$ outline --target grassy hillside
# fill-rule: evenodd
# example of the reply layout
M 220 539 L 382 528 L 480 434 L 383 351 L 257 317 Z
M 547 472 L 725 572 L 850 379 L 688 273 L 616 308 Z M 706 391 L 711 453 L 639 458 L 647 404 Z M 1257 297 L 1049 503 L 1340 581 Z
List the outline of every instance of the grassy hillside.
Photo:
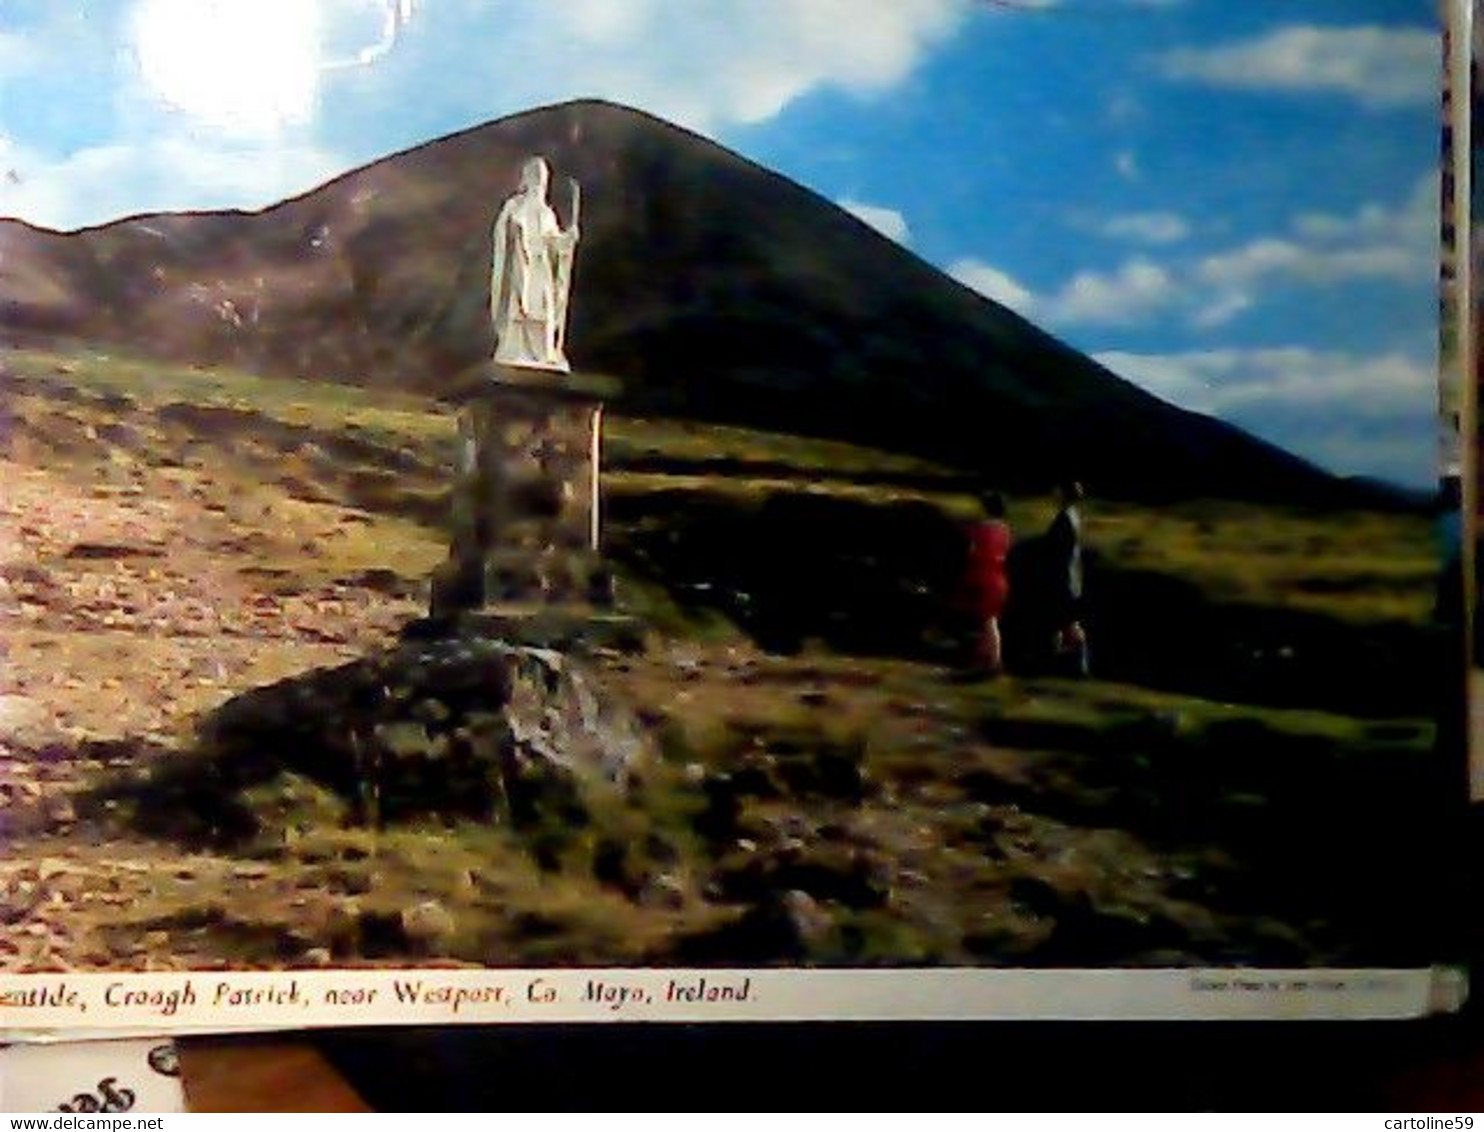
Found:
M 1449 766 L 1433 757 L 1430 531 L 1420 517 L 1187 501 L 1171 508 L 1088 502 L 1089 597 L 1096 680 L 962 681 L 952 663 L 958 522 L 971 506 L 962 474 L 929 460 L 743 428 L 617 417 L 606 431 L 606 544 L 621 568 L 620 600 L 652 626 L 641 655 L 601 657 L 606 679 L 635 702 L 661 753 L 627 807 L 534 850 L 508 830 L 477 823 L 400 825 L 377 834 L 354 824 L 347 800 L 319 783 L 283 772 L 230 797 L 189 776 L 197 723 L 238 692 L 374 649 L 422 609 L 425 578 L 442 555 L 453 432 L 449 409 L 419 397 L 108 357 L 15 352 L 5 355 L 2 578 L 8 661 L 0 688 L 0 814 L 16 851 L 0 867 L 5 905 L 24 928 L 0 941 L 6 968 L 401 962 L 409 953 L 454 962 L 1418 963 L 1436 959 L 1446 925 L 1429 934 L 1447 886 Z M 204 806 L 230 803 L 255 814 L 253 829 L 209 846 L 192 833 Z M 403 914 L 432 901 L 448 916 L 447 931 L 409 937 Z M 1023 534 L 1050 519 L 1047 499 L 1015 497 L 1011 520 Z

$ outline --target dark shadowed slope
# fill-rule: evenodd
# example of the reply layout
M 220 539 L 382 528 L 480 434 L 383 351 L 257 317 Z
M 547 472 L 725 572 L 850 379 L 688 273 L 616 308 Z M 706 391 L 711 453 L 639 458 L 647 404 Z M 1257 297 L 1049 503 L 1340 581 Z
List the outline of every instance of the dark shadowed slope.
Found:
M 146 216 L 64 236 L 0 221 L 0 333 L 16 342 L 72 340 L 117 344 L 135 353 L 353 382 L 451 392 L 461 371 L 491 351 L 486 311 L 490 223 L 528 153 L 544 153 L 554 166 L 553 202 L 565 213 L 569 176 L 582 182 L 584 199 L 570 351 L 577 365 L 623 376 L 628 407 L 638 411 L 750 424 L 775 430 L 850 439 L 983 470 L 1007 486 L 1041 486 L 1069 469 L 1104 491 L 1159 497 L 1205 494 L 1336 500 L 1361 494 L 1310 465 L 1227 425 L 1162 403 L 995 303 L 976 295 L 817 195 L 687 131 L 612 104 L 579 101 L 508 118 L 384 159 L 263 212 Z

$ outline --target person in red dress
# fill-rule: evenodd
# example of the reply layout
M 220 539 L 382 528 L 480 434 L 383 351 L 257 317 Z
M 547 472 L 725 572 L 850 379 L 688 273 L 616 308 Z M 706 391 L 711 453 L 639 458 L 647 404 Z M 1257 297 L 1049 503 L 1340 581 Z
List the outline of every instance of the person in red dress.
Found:
M 1009 582 L 1007 564 L 1012 541 L 1011 529 L 1005 519 L 1005 503 L 1001 494 L 992 492 L 980 498 L 984 517 L 969 526 L 967 565 L 965 583 L 968 612 L 974 623 L 973 660 L 977 667 L 990 674 L 997 674 L 1003 670 L 1003 653 L 1000 620 L 1009 595 Z

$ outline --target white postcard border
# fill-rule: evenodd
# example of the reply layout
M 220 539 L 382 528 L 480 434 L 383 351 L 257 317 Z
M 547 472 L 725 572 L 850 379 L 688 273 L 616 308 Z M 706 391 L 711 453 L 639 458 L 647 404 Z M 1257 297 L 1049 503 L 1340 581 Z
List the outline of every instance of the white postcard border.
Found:
M 1464 973 L 1450 968 L 1396 969 L 836 969 L 353 969 L 0 975 L 0 1036 L 12 1041 L 65 1032 L 150 1031 L 160 1033 L 345 1026 L 528 1023 L 1036 1020 L 1360 1020 L 1413 1018 L 1462 1005 Z

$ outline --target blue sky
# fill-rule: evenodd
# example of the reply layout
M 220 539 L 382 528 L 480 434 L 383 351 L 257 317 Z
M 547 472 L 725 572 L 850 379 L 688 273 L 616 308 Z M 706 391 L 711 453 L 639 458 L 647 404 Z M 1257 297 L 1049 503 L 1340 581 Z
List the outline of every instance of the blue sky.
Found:
M 913 251 L 1172 401 L 1230 419 L 1334 469 L 1425 484 L 1435 477 L 1437 39 L 1432 0 L 852 0 L 0 0 L 0 214 L 67 229 L 153 209 L 263 206 L 376 157 L 530 106 L 591 94 L 638 106 L 698 130 L 838 201 Z

